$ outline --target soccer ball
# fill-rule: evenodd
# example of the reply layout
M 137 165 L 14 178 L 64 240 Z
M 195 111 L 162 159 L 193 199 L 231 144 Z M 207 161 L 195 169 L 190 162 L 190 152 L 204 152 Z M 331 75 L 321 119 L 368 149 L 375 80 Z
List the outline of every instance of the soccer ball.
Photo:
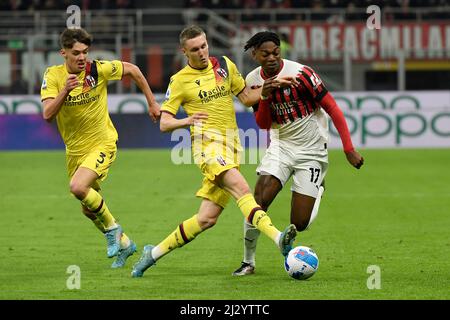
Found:
M 298 246 L 290 250 L 289 254 L 286 256 L 284 265 L 285 269 L 289 275 L 293 278 L 298 280 L 302 280 L 307 279 L 314 275 L 318 268 L 319 264 L 319 260 L 317 255 L 311 248 L 304 246 Z

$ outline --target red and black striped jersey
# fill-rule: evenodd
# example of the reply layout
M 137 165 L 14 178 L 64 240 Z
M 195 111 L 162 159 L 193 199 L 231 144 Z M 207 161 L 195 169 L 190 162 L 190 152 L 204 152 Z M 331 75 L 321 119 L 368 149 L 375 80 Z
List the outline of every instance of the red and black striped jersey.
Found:
M 297 87 L 282 88 L 274 90 L 269 98 L 269 102 L 273 122 L 280 124 L 285 124 L 307 116 L 320 106 L 319 102 L 328 92 L 322 81 L 312 68 L 295 62 L 283 59 L 282 66 L 279 73 L 279 77 L 288 76 L 295 76 L 301 85 Z M 250 72 L 245 81 L 252 86 L 259 86 L 263 84 L 264 80 L 268 78 L 264 73 L 261 67 Z
M 325 113 L 320 109 L 320 101 L 326 95 L 328 91 L 319 76 L 312 68 L 290 60 L 284 59 L 277 77 L 283 77 L 287 76 L 296 77 L 299 83 L 299 87 L 292 87 L 275 89 L 268 98 L 272 121 L 272 129 L 279 129 L 279 140 L 289 140 L 297 144 L 305 145 L 309 146 L 316 141 L 320 144 L 322 140 L 328 138 L 327 130 L 326 117 Z M 249 73 L 246 78 L 247 85 L 253 87 L 257 87 L 262 86 L 267 77 L 260 66 Z M 252 107 L 257 110 L 258 105 Z

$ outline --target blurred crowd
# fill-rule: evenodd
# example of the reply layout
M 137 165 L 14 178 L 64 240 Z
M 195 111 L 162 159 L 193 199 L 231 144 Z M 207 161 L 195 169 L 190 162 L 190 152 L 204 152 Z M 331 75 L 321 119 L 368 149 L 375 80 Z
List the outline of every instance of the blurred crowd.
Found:
M 450 0 L 366 0 L 284 0 L 185 0 L 185 8 L 192 8 L 229 9 L 274 8 L 346 8 L 350 9 L 355 8 L 366 8 L 370 5 L 377 5 L 381 8 L 389 7 L 393 8 L 424 7 L 450 6 Z
M 229 0 L 185 0 L 185 8 L 206 8 L 215 10 L 222 9 L 231 9 L 240 10 L 241 22 L 250 22 L 270 20 L 274 9 L 308 9 L 303 13 L 289 13 L 277 12 L 276 17 L 277 21 L 297 21 L 307 20 L 326 21 L 330 23 L 337 23 L 347 21 L 358 21 L 368 18 L 365 9 L 371 5 L 378 5 L 382 11 L 384 21 L 405 20 L 417 20 L 418 16 L 414 9 L 419 8 L 430 9 L 434 11 L 421 14 L 420 18 L 426 20 L 437 20 L 450 19 L 450 0 L 349 0 L 347 1 L 339 0 Z M 235 14 L 229 14 L 226 18 L 231 21 L 236 21 Z M 266 9 L 265 13 L 255 12 L 255 9 Z M 346 13 L 331 12 L 334 10 L 343 9 Z
M 249 9 L 264 8 L 268 9 L 277 8 L 308 8 L 312 9 L 329 8 L 345 8 L 349 9 L 358 8 L 365 8 L 370 5 L 375 4 L 382 8 L 387 8 L 444 7 L 450 6 L 450 0 L 346 0 L 348 1 L 340 0 L 184 0 L 184 8 L 191 8 L 226 9 Z M 0 10 L 6 11 L 15 10 L 59 10 L 67 8 L 70 5 L 77 5 L 83 9 L 123 9 L 144 8 L 149 6 L 149 2 L 136 0 L 77 0 L 73 1 L 65 0 L 60 1 L 54 0 L 0 0 Z M 163 6 L 165 1 L 159 1 Z M 183 0 L 179 2 L 182 4 Z
M 136 7 L 134 0 L 74 0 L 64 0 L 60 1 L 52 0 L 0 0 L 0 10 L 5 11 L 14 11 L 18 10 L 25 11 L 50 10 L 64 10 L 71 5 L 77 5 L 84 10 L 89 9 L 93 10 L 106 9 L 132 9 Z

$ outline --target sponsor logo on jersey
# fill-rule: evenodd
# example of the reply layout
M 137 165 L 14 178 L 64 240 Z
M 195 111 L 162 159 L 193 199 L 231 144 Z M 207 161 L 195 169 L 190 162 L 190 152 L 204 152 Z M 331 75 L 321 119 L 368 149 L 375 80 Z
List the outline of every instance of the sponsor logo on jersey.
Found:
M 199 90 L 198 96 L 201 100 L 202 104 L 208 103 L 209 102 L 215 99 L 218 99 L 230 95 L 230 90 L 225 87 L 225 85 L 217 85 L 214 89 L 210 90 Z
M 88 92 L 84 92 L 74 96 L 68 95 L 65 100 L 64 105 L 68 107 L 85 105 L 89 103 L 92 103 L 98 100 L 99 100 L 100 94 L 92 95 Z

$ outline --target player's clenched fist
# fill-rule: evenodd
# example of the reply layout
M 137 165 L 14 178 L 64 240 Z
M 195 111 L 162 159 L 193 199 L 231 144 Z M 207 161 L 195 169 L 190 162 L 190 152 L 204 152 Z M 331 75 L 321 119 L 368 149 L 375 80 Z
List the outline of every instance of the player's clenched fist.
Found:
M 77 75 L 73 74 L 70 74 L 67 79 L 65 89 L 69 92 L 71 91 L 79 85 L 79 81 L 78 80 Z
M 353 166 L 358 169 L 364 164 L 364 159 L 357 151 L 353 150 L 354 151 L 347 152 L 346 155 L 348 162 Z
M 151 105 L 149 105 L 148 112 L 150 117 L 154 123 L 159 119 L 160 119 L 161 113 L 160 109 L 160 105 L 156 102 Z

